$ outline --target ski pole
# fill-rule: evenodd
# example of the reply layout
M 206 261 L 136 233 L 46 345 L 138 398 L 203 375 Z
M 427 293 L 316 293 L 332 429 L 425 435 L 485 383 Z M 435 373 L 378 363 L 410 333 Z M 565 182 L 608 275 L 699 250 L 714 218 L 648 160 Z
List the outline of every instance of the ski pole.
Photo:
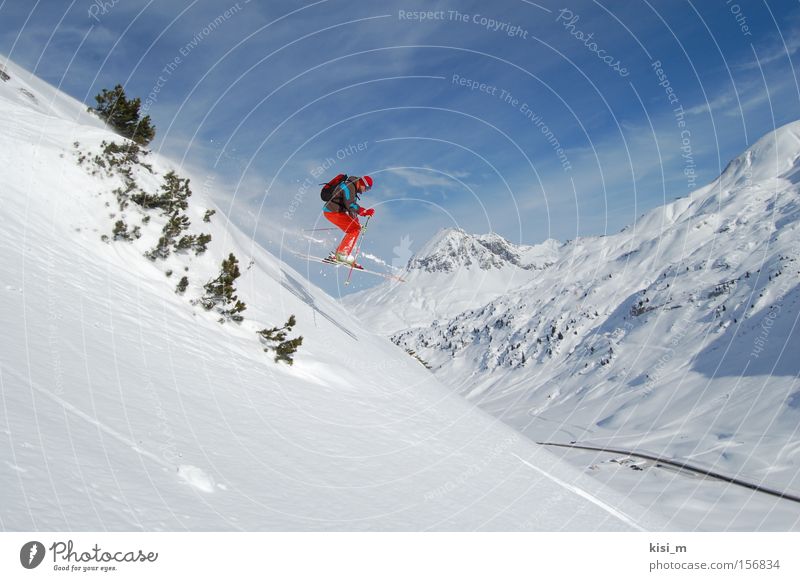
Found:
M 372 216 L 368 216 L 366 220 L 364 225 L 360 228 L 359 235 L 356 244 L 353 262 L 350 267 L 347 278 L 344 284 L 347 286 L 350 284 L 351 278 L 355 263 L 357 257 L 360 252 L 361 245 L 363 241 L 364 233 L 366 232 L 368 224 Z

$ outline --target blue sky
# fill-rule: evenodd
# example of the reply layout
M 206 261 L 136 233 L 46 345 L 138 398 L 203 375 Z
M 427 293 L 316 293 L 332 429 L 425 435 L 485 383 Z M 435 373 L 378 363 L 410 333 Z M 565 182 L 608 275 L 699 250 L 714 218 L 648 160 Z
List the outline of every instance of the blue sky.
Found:
M 800 56 L 800 6 L 797 1 L 612 1 L 384 2 L 325 0 L 316 2 L 199 0 L 192 2 L 109 0 L 62 2 L 49 1 L 0 3 L 0 52 L 90 105 L 100 89 L 123 83 L 129 95 L 141 97 L 158 130 L 153 146 L 183 164 L 195 177 L 195 189 L 210 189 L 231 218 L 274 252 L 305 248 L 301 229 L 330 226 L 321 221 L 317 183 L 340 172 L 373 175 L 376 184 L 364 202 L 377 208 L 364 248 L 391 263 L 404 236 L 413 252 L 441 227 L 458 226 L 475 233 L 494 231 L 515 242 L 529 243 L 616 232 L 645 211 L 712 181 L 730 159 L 772 128 L 800 118 L 800 85 L 793 65 Z M 315 265 L 309 275 L 334 295 L 342 290 L 333 276 L 321 277 Z M 313 233 L 326 243 L 309 247 L 318 254 L 335 245 L 339 236 L 326 231 Z M 363 276 L 354 287 L 375 282 Z

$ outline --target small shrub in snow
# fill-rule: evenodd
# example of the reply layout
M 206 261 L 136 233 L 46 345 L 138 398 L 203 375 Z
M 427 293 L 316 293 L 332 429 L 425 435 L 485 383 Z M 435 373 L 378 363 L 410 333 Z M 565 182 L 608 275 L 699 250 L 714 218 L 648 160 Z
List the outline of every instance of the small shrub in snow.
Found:
M 182 295 L 186 290 L 188 286 L 188 280 L 187 276 L 183 276 L 178 283 L 176 287 L 176 291 L 175 292 Z
M 141 237 L 140 226 L 134 226 L 132 230 L 129 230 L 128 227 L 123 220 L 117 220 L 112 233 L 114 240 L 120 240 L 131 241 Z
M 188 206 L 188 198 L 193 194 L 189 186 L 190 180 L 180 178 L 173 170 L 164 176 L 164 182 L 161 187 L 161 193 L 162 207 L 166 213 L 172 213 L 179 210 L 186 210 Z
M 155 194 L 151 194 L 142 191 L 130 197 L 133 201 L 146 209 L 161 209 L 165 215 L 173 214 L 178 211 L 186 210 L 188 207 L 188 199 L 192 194 L 189 184 L 190 180 L 180 178 L 174 171 L 170 171 L 165 177 L 159 193 Z
M 235 280 L 241 275 L 236 257 L 231 253 L 227 259 L 223 260 L 220 273 L 218 277 L 204 285 L 205 295 L 198 301 L 207 310 L 216 309 L 222 316 L 219 321 L 231 320 L 235 322 L 240 322 L 244 319 L 240 313 L 246 310 L 246 304 L 239 300 L 235 293 Z
M 143 167 L 152 173 L 152 167 L 142 161 L 141 157 L 147 155 L 148 151 L 139 147 L 136 143 L 130 142 L 119 143 L 102 141 L 100 152 L 91 157 L 89 153 L 78 150 L 77 164 L 82 166 L 87 165 L 87 169 L 92 176 L 101 175 L 108 177 L 119 176 L 124 184 L 112 191 L 117 198 L 121 210 L 125 209 L 136 191 L 141 192 L 134 178 L 133 171 L 134 167 L 139 166 Z M 75 148 L 79 147 L 79 142 L 74 142 Z
M 296 323 L 295 315 L 291 315 L 285 325 L 281 328 L 276 327 L 269 329 L 265 328 L 258 332 L 262 342 L 266 344 L 264 352 L 274 352 L 274 359 L 276 363 L 282 361 L 292 366 L 294 355 L 303 342 L 303 337 L 300 336 L 294 339 L 287 339 L 287 335 L 292 330 Z
M 203 219 L 204 222 L 210 223 L 211 219 L 211 218 L 216 212 L 215 210 L 211 209 L 210 209 L 206 211 L 204 216 Z
M 143 162 L 140 157 L 146 156 L 149 152 L 145 149 L 141 148 L 137 143 L 131 142 L 125 142 L 121 143 L 103 141 L 101 144 L 103 157 L 109 168 L 118 168 L 130 171 L 133 165 L 139 165 L 147 169 L 152 173 L 152 166 Z
M 294 356 L 298 348 L 302 345 L 303 337 L 299 336 L 297 338 L 285 341 L 277 345 L 275 349 L 275 363 L 283 361 L 292 366 L 294 361 Z
M 164 233 L 169 235 L 173 239 L 189 228 L 190 222 L 188 216 L 176 212 L 171 215 L 164 227 Z
M 176 242 L 174 248 L 176 252 L 180 252 L 185 251 L 191 249 L 196 242 L 196 235 L 184 235 Z
M 162 235 L 159 239 L 156 245 L 152 250 L 145 252 L 144 256 L 152 261 L 159 259 L 163 259 L 168 258 L 172 244 L 172 241 L 165 236 Z
M 184 230 L 188 229 L 190 224 L 188 216 L 176 212 L 170 218 L 164 226 L 162 230 L 162 234 L 156 246 L 153 250 L 147 252 L 145 256 L 152 260 L 160 258 L 165 258 L 169 255 L 172 248 L 176 243 L 175 240 Z
M 432 366 L 420 357 L 414 350 L 405 347 L 405 351 L 410 355 L 420 362 L 426 369 L 431 370 Z
M 192 248 L 197 256 L 202 255 L 207 249 L 207 245 L 212 239 L 210 234 L 203 233 L 198 235 Z
M 183 235 L 175 244 L 175 252 L 191 251 L 190 250 L 194 251 L 196 255 L 202 255 L 207 249 L 207 244 L 211 241 L 211 236 L 207 234 L 202 234 L 198 235 Z

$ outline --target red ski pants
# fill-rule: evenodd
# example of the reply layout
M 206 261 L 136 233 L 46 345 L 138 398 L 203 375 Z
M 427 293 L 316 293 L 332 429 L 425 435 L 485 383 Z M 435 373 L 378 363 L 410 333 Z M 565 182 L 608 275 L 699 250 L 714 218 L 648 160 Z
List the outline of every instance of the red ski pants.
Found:
M 347 212 L 323 212 L 324 216 L 332 223 L 346 233 L 336 251 L 346 255 L 350 255 L 357 240 L 361 229 L 358 219 L 351 217 Z

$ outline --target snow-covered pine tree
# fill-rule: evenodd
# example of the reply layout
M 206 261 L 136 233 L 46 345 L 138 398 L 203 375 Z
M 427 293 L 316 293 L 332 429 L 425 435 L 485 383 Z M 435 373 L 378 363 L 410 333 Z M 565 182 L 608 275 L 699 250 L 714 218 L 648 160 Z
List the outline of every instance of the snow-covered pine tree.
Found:
M 274 327 L 270 329 L 265 328 L 257 333 L 267 345 L 264 349 L 265 352 L 274 351 L 275 355 L 275 362 L 283 361 L 291 365 L 293 364 L 293 357 L 303 340 L 302 336 L 292 339 L 287 339 L 288 333 L 292 330 L 296 323 L 295 315 L 291 315 L 286 323 L 282 328 Z
M 292 366 L 294 361 L 293 357 L 300 345 L 302 345 L 303 337 L 299 336 L 297 338 L 285 341 L 276 346 L 275 351 L 275 362 L 283 361 Z
M 196 255 L 200 255 L 204 253 L 207 249 L 207 245 L 211 240 L 211 235 L 206 233 L 201 233 L 196 237 L 193 249 Z
M 191 234 L 182 236 L 175 244 L 174 250 L 177 252 L 193 250 L 197 256 L 203 253 L 207 250 L 207 245 L 211 239 L 211 235 L 203 233 L 199 235 L 195 235 Z
M 145 253 L 145 256 L 151 260 L 155 260 L 159 258 L 165 258 L 169 256 L 170 250 L 175 243 L 175 239 L 185 230 L 189 228 L 190 224 L 189 217 L 176 211 L 170 218 L 164 226 L 161 235 L 155 248 Z
M 114 240 L 122 240 L 131 241 L 141 237 L 140 227 L 138 225 L 133 227 L 133 229 L 129 230 L 127 224 L 122 220 L 117 220 L 112 233 Z
M 190 180 L 179 177 L 174 171 L 170 171 L 164 176 L 164 180 L 158 194 L 151 194 L 141 191 L 130 197 L 133 201 L 146 209 L 161 209 L 165 215 L 169 215 L 188 209 L 188 198 L 193 194 L 189 186 Z
M 244 319 L 240 313 L 246 309 L 246 304 L 239 300 L 235 293 L 235 281 L 240 275 L 238 261 L 234 254 L 230 253 L 228 258 L 222 261 L 220 276 L 204 285 L 206 294 L 198 300 L 207 311 L 215 308 L 222 316 L 219 321 L 231 320 L 235 322 L 240 322 Z
M 155 137 L 155 128 L 152 124 L 149 114 L 141 118 L 140 113 L 141 102 L 140 98 L 128 99 L 122 86 L 118 83 L 113 90 L 103 89 L 101 93 L 95 96 L 97 103 L 93 110 L 122 136 L 129 138 L 142 145 L 146 145 Z
M 164 176 L 164 182 L 161 187 L 160 206 L 164 211 L 165 214 L 171 214 L 179 210 L 186 210 L 188 206 L 188 198 L 193 194 L 189 186 L 190 180 L 187 178 L 181 178 L 173 171 L 171 171 Z
M 192 234 L 188 234 L 181 237 L 175 244 L 174 250 L 177 252 L 188 250 L 192 248 L 196 242 L 197 236 Z

